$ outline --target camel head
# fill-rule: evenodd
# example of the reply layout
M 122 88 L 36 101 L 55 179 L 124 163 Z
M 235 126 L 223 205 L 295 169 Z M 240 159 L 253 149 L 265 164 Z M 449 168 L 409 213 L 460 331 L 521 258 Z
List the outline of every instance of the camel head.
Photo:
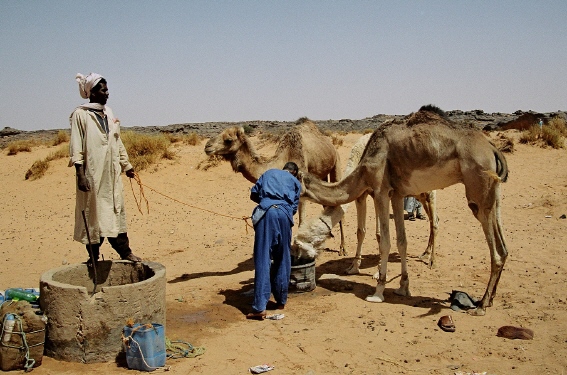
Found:
M 226 129 L 215 137 L 209 139 L 205 146 L 205 152 L 208 156 L 215 155 L 219 155 L 226 156 L 235 154 L 240 148 L 245 141 L 246 134 L 245 136 L 244 128 L 240 127 L 232 127 Z
M 305 199 L 311 200 L 317 203 L 317 199 L 309 189 L 309 186 L 315 181 L 321 181 L 317 177 L 307 172 L 299 171 L 297 177 L 301 185 L 301 189 L 300 193 L 302 198 L 307 198 Z
M 299 227 L 297 234 L 293 239 L 291 247 L 291 255 L 296 258 L 307 258 L 312 259 L 318 256 L 319 252 L 324 249 L 324 245 L 326 240 L 332 237 L 331 228 L 332 226 L 331 217 L 323 213 L 320 217 L 314 218 Z
M 296 259 L 302 258 L 303 259 L 307 258 L 311 259 L 315 258 L 318 254 L 318 250 L 314 247 L 312 243 L 308 242 L 301 241 L 296 237 L 293 241 L 291 248 L 291 256 Z
M 319 216 L 312 218 L 299 226 L 297 233 L 293 239 L 291 252 L 294 257 L 299 258 L 315 258 L 320 252 L 325 250 L 325 242 L 330 238 L 334 237 L 332 233 L 332 228 L 336 226 L 344 216 L 348 209 L 348 205 L 325 207 L 323 211 Z

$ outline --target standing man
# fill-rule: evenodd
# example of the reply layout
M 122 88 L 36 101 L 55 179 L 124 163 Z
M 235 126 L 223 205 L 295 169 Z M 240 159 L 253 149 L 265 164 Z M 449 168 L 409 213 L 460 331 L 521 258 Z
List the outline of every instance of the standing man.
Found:
M 292 162 L 287 162 L 282 170 L 270 169 L 261 176 L 251 190 L 250 199 L 259 204 L 254 210 L 252 217 L 255 231 L 254 254 L 255 276 L 254 300 L 251 313 L 247 314 L 247 319 L 263 320 L 266 315 L 265 309 L 272 293 L 278 309 L 283 309 L 287 301 L 288 292 L 291 270 L 291 256 L 290 251 L 292 234 L 293 216 L 297 211 L 301 189 L 301 185 L 296 177 L 298 172 L 298 166 Z
M 137 262 L 142 260 L 133 254 L 129 246 L 121 174 L 123 170 L 129 178 L 134 177 L 134 171 L 120 137 L 120 125 L 110 108 L 106 106 L 109 95 L 106 80 L 99 74 L 91 73 L 86 76 L 77 73 L 76 79 L 79 84 L 79 91 L 83 99 L 89 99 L 89 103 L 81 104 L 70 116 L 71 131 L 69 167 L 75 166 L 77 183 L 76 198 L 74 239 L 85 244 L 88 252 L 90 237 L 93 260 L 98 261 L 100 246 L 106 237 L 113 248 L 120 255 L 121 259 Z M 83 218 L 83 210 L 85 215 L 89 233 L 88 237 Z

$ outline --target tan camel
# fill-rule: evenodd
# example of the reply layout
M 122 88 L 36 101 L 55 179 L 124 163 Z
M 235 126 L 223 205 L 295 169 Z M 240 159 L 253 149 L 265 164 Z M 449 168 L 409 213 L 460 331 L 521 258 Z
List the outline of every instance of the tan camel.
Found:
M 326 207 L 319 216 L 310 220 L 299 229 L 293 240 L 292 249 L 292 255 L 297 258 L 315 258 L 322 249 L 325 241 L 332 236 L 331 229 L 342 220 L 351 203 L 347 203 L 342 205 Z M 373 197 L 373 192 L 366 192 L 356 199 L 357 225 L 357 248 L 355 257 L 351 265 L 344 271 L 348 274 L 358 274 L 360 270 L 362 247 L 366 231 L 366 200 L 368 193 Z M 438 226 L 438 218 L 435 212 L 435 191 L 422 194 L 418 198 L 422 203 L 429 218 L 430 228 L 430 234 L 426 251 L 418 258 L 428 259 L 429 267 L 434 267 L 434 252 Z M 343 175 L 347 176 L 355 169 L 359 162 L 370 138 L 370 133 L 360 137 L 352 148 Z M 376 233 L 376 237 L 379 242 L 380 233 Z
M 472 314 L 484 316 L 487 307 L 491 306 L 507 255 L 500 213 L 500 183 L 507 181 L 508 169 L 504 156 L 479 130 L 451 122 L 441 110 L 433 106 L 424 106 L 419 111 L 404 118 L 387 123 L 375 130 L 369 141 L 359 164 L 353 172 L 337 183 L 323 183 L 308 174 L 302 177 L 303 194 L 311 200 L 324 205 L 339 205 L 353 201 L 370 190 L 375 192 L 374 202 L 377 219 L 377 229 L 382 235 L 379 240 L 380 260 L 379 270 L 374 276 L 377 281 L 376 292 L 365 299 L 371 302 L 383 302 L 386 279 L 387 263 L 390 247 L 388 202 L 391 201 L 396 229 L 397 244 L 401 262 L 400 288 L 395 290 L 396 295 L 410 296 L 406 259 L 407 243 L 404 226 L 403 209 L 403 197 L 410 195 L 416 196 L 424 192 L 447 187 L 460 182 L 464 184 L 469 208 L 482 226 L 491 255 L 491 273 L 484 296 Z
M 218 155 L 230 162 L 234 171 L 241 174 L 248 180 L 253 183 L 267 170 L 273 168 L 281 169 L 287 161 L 294 161 L 301 171 L 306 171 L 320 179 L 335 182 L 341 179 L 340 161 L 338 153 L 328 137 L 322 134 L 314 123 L 306 118 L 300 118 L 296 123 L 281 139 L 273 156 L 269 158 L 259 155 L 242 127 L 235 127 L 227 128 L 217 136 L 212 138 L 206 143 L 205 152 L 209 156 Z M 299 225 L 303 224 L 305 217 L 304 202 L 301 198 L 298 209 L 299 215 Z

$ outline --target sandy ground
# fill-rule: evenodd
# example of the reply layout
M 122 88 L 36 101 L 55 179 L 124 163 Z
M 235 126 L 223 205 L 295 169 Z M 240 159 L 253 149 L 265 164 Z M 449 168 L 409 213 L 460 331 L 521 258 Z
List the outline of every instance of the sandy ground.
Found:
M 510 254 L 493 305 L 483 318 L 451 311 L 447 298 L 454 288 L 478 298 L 483 295 L 489 275 L 490 259 L 482 230 L 467 207 L 462 184 L 437 192 L 440 227 L 437 268 L 430 269 L 416 257 L 424 250 L 428 236 L 427 221 L 407 222 L 411 298 L 395 296 L 400 269 L 396 249 L 391 252 L 385 303 L 371 304 L 363 299 L 374 290 L 375 283 L 371 278 L 379 261 L 373 232 L 374 214 L 369 203 L 368 231 L 360 275 L 344 276 L 356 246 L 356 216 L 353 206 L 345 217 L 345 232 L 350 257 L 338 257 L 338 228 L 317 261 L 316 275 L 339 275 L 335 280 L 319 280 L 314 292 L 291 295 L 282 321 L 247 321 L 243 314 L 249 310 L 251 298 L 242 294 L 253 288 L 253 231 L 246 232 L 244 222 L 238 218 L 249 215 L 254 205 L 248 198 L 251 184 L 224 163 L 206 172 L 195 168 L 204 157 L 203 144 L 196 146 L 178 146 L 178 159 L 140 173 L 143 183 L 185 205 L 145 188 L 150 214 L 138 212 L 128 179 L 124 177 L 131 244 L 137 255 L 167 266 L 167 337 L 206 347 L 206 353 L 198 358 L 167 360 L 173 374 L 245 374 L 251 366 L 268 363 L 276 367 L 272 374 L 453 374 L 458 371 L 497 374 L 563 374 L 567 368 L 566 249 L 566 221 L 558 217 L 567 213 L 565 168 L 567 157 L 565 150 L 544 149 L 517 144 L 515 153 L 507 155 L 511 178 L 502 187 L 502 216 Z M 1 258 L 0 289 L 12 287 L 38 287 L 40 274 L 50 269 L 87 260 L 83 246 L 72 240 L 74 204 L 74 169 L 66 167 L 67 160 L 56 161 L 44 177 L 35 181 L 24 181 L 24 174 L 34 161 L 44 157 L 54 149 L 42 148 L 12 156 L 0 154 L 0 197 L 0 246 Z M 131 371 L 114 363 L 94 364 L 65 363 L 46 357 L 33 374 L 124 373 Z M 506 325 L 528 327 L 536 333 L 533 341 L 510 340 L 495 336 L 499 327 Z M 449 334 L 436 327 L 439 317 L 452 314 L 457 331 Z M 348 134 L 339 148 L 344 166 L 351 147 L 360 135 Z M 118 258 L 107 243 L 101 250 L 107 260 Z M 321 208 L 309 203 L 309 216 L 317 215 Z M 235 217 L 229 219 L 205 210 Z

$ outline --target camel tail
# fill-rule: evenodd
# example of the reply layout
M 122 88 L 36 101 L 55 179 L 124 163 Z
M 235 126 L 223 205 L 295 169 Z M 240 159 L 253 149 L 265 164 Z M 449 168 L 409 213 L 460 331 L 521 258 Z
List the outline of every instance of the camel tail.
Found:
M 503 154 L 496 148 L 494 150 L 494 154 L 496 162 L 496 173 L 502 182 L 506 182 L 508 177 L 509 171 L 508 169 L 506 160 Z

